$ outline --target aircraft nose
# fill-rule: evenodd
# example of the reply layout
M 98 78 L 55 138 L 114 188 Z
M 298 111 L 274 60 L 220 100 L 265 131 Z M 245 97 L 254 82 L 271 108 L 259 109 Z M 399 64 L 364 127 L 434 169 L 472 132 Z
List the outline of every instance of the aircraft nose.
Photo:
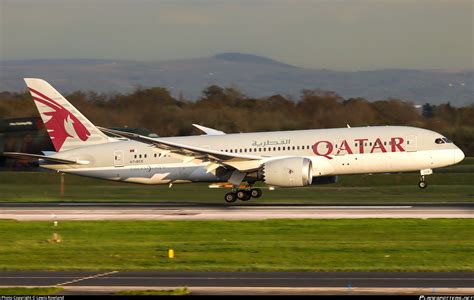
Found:
M 462 161 L 465 157 L 465 156 L 462 150 L 458 148 L 454 150 L 454 163 L 456 164 Z

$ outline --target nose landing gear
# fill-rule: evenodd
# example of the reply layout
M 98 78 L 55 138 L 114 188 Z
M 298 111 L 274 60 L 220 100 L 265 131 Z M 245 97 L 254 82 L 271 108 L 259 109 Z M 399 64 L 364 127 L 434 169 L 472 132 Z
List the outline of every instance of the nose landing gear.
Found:
M 419 188 L 424 189 L 428 186 L 427 182 L 425 180 L 425 176 L 430 175 L 433 173 L 432 169 L 423 169 L 425 170 L 420 170 L 420 180 L 418 184 Z
M 428 186 L 427 182 L 425 180 L 424 176 L 421 176 L 420 180 L 418 184 L 419 188 L 424 189 Z
M 248 187 L 250 188 L 241 189 L 237 189 L 235 188 L 230 192 L 225 195 L 224 200 L 228 203 L 232 203 L 236 201 L 237 199 L 243 201 L 247 201 L 251 199 L 252 198 L 260 198 L 263 194 L 261 189 L 257 188 L 252 188 Z

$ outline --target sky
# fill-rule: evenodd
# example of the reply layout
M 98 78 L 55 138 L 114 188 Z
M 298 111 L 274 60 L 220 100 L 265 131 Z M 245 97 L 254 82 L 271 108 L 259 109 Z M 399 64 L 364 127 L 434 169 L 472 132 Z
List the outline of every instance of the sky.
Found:
M 474 69 L 474 0 L 154 0 L 0 0 L 0 60 L 47 59 L 115 59 L 151 61 L 205 57 L 224 52 L 239 52 L 260 55 L 302 67 L 341 70 L 367 70 L 391 68 L 416 69 Z

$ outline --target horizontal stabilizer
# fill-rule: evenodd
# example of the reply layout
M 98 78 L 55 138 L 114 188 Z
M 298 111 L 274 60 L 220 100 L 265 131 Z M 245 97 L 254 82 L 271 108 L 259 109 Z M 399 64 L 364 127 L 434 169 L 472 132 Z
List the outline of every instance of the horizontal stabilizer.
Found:
M 16 158 L 30 158 L 43 159 L 43 160 L 55 163 L 66 164 L 78 164 L 78 162 L 76 161 L 69 160 L 51 157 L 49 156 L 34 154 L 23 153 L 13 152 L 4 152 L 0 155 L 2 156 Z

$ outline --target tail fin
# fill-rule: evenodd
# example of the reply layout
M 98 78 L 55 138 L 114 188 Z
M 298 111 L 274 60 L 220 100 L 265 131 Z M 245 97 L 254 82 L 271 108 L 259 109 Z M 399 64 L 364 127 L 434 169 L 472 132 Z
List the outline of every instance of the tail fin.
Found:
M 41 79 L 31 78 L 24 78 L 25 81 L 32 96 L 54 146 L 57 152 L 94 144 L 106 143 L 110 140 L 106 135 L 99 130 L 70 103 L 55 89 L 47 82 Z

